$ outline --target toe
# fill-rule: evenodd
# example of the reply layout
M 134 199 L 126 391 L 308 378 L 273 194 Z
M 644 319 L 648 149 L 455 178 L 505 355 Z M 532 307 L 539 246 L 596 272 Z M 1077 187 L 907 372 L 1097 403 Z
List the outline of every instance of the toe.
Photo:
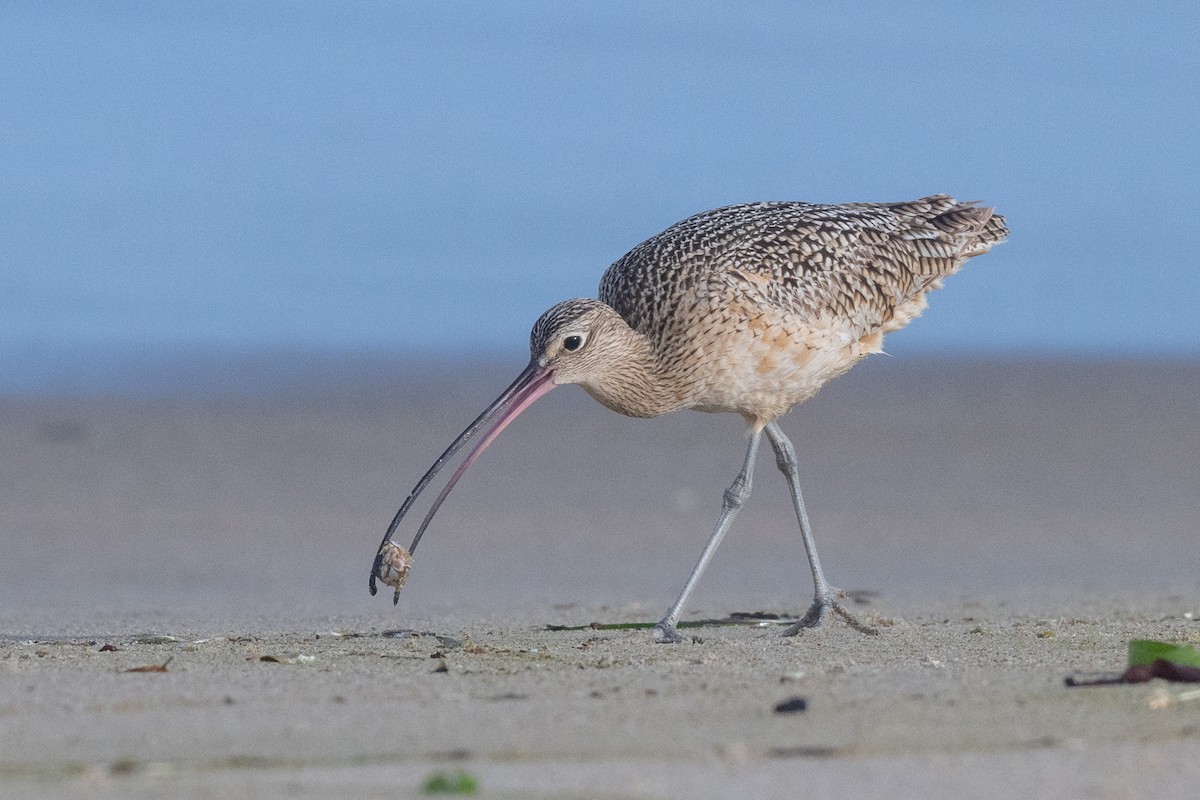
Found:
M 795 636 L 804 630 L 821 626 L 831 611 L 851 627 L 860 632 L 869 635 L 878 635 L 878 630 L 861 622 L 844 608 L 835 598 L 845 594 L 839 590 L 831 590 L 826 597 L 818 595 L 803 618 L 784 631 L 783 636 Z
M 653 634 L 656 642 L 661 643 L 681 643 L 683 638 L 676 629 L 674 625 L 666 622 L 661 622 L 654 627 Z

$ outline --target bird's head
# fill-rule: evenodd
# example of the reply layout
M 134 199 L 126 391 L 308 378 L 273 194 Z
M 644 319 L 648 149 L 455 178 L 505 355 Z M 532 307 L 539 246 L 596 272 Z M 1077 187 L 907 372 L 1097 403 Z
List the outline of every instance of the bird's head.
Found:
M 533 326 L 530 337 L 531 359 L 541 367 L 552 372 L 554 384 L 596 384 L 620 362 L 626 339 L 630 332 L 628 325 L 609 305 L 593 299 L 573 299 L 559 303 L 545 312 Z
M 656 360 L 646 336 L 635 331 L 610 305 L 590 299 L 571 299 L 552 307 L 535 323 L 531 333 L 531 365 L 545 371 L 554 385 L 577 384 L 605 407 L 627 416 L 650 417 L 678 407 L 678 401 L 669 388 L 655 379 Z

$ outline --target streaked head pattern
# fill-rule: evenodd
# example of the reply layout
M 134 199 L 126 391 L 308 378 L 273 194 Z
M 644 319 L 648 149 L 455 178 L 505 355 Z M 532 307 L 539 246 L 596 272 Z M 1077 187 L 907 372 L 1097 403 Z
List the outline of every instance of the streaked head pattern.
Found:
M 657 360 L 645 336 L 633 330 L 611 306 L 598 300 L 572 299 L 555 305 L 541 316 L 532 328 L 530 341 L 532 362 L 551 372 L 556 385 L 577 384 L 608 408 L 629 416 L 651 417 L 676 408 L 671 392 L 657 378 Z

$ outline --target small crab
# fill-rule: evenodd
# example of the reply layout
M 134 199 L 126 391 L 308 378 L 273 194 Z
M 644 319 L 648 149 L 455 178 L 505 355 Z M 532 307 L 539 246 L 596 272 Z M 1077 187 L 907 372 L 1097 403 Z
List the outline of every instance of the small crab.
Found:
M 408 577 L 413 563 L 413 558 L 409 550 L 391 541 L 387 541 L 381 547 L 377 556 L 377 575 L 384 584 L 394 587 L 396 600 Z

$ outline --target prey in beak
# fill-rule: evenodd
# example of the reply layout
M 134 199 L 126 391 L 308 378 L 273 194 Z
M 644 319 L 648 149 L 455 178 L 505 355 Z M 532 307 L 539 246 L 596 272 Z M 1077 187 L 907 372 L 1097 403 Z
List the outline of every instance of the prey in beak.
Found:
M 408 495 L 388 527 L 374 561 L 368 582 L 371 595 L 377 594 L 377 580 L 395 588 L 393 601 L 396 605 L 412 564 L 412 555 L 440 506 L 469 467 L 498 435 L 518 416 L 537 400 L 555 387 L 552 368 L 540 365 L 534 358 L 515 381 L 466 428 L 437 459 Z M 406 550 L 392 541 L 394 534 L 416 500 L 440 471 L 456 454 L 485 428 L 484 432 L 434 501 L 418 528 L 412 542 Z
M 643 336 L 634 332 L 612 308 L 596 300 L 576 299 L 561 302 L 544 313 L 533 326 L 530 338 L 531 360 L 512 384 L 459 435 L 426 472 L 402 504 L 388 528 L 373 563 L 369 583 L 371 594 L 376 594 L 379 580 L 395 589 L 394 604 L 411 568 L 413 552 L 440 506 L 469 467 L 489 445 L 516 417 L 558 384 L 578 384 L 607 407 L 632 416 L 652 416 L 668 408 L 646 408 L 636 405 L 637 398 L 657 398 L 656 392 L 636 391 L 649 387 L 648 347 Z M 392 541 L 395 532 L 419 496 L 448 462 L 473 439 L 475 443 L 428 510 L 407 550 Z

